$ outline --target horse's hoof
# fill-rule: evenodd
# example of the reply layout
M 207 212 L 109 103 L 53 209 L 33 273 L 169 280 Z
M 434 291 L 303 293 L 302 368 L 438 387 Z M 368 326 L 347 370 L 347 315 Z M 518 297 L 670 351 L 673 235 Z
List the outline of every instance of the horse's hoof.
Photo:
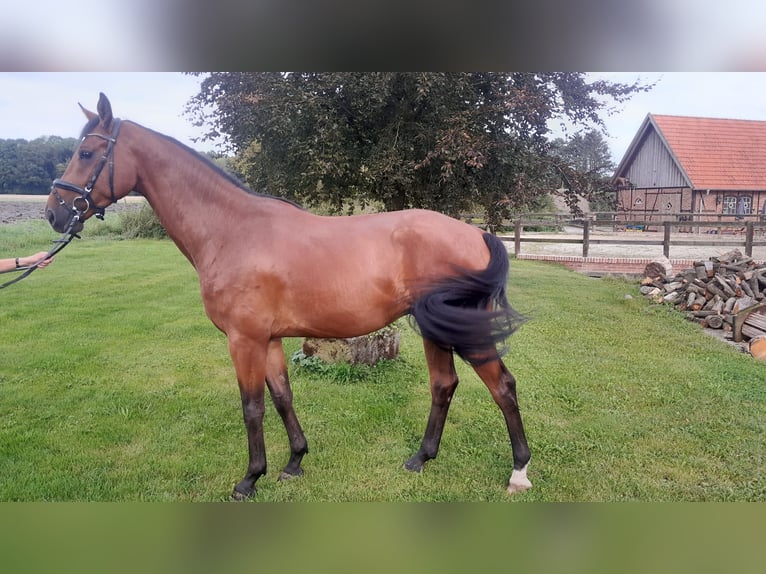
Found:
M 405 462 L 403 466 L 406 470 L 413 472 L 422 472 L 424 464 L 417 458 L 413 457 Z
M 532 488 L 532 483 L 528 480 L 522 482 L 509 482 L 508 489 L 507 487 L 507 492 L 512 495 L 518 493 L 523 492 Z
M 514 469 L 510 478 L 507 490 L 508 494 L 514 494 L 526 491 L 532 488 L 532 483 L 527 477 L 527 466 L 519 470 Z
M 232 492 L 231 497 L 230 495 L 230 500 L 236 502 L 242 502 L 246 501 L 251 498 L 255 495 L 255 488 L 248 494 L 243 493 L 239 491 L 235 488 Z
M 302 476 L 304 472 L 302 468 L 298 468 L 296 472 L 289 472 L 285 470 L 282 471 L 278 478 L 278 481 L 283 481 L 288 480 Z

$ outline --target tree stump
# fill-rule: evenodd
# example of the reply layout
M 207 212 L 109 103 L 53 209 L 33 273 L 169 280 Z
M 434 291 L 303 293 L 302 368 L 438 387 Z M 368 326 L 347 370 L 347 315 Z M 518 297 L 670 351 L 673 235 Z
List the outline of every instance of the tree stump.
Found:
M 399 353 L 399 331 L 394 327 L 390 326 L 367 335 L 350 338 L 305 338 L 301 349 L 306 356 L 314 356 L 328 363 L 346 362 L 352 364 L 360 364 L 373 365 L 382 359 L 395 359 Z

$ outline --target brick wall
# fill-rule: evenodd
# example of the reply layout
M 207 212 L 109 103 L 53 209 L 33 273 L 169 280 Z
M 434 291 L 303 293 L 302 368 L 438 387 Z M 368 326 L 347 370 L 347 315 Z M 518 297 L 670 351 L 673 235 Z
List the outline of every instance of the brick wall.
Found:
M 655 260 L 655 258 L 631 258 L 609 257 L 592 257 L 584 258 L 580 256 L 565 256 L 520 254 L 515 257 L 520 260 L 542 261 L 559 264 L 576 271 L 588 274 L 642 274 L 647 264 Z M 670 259 L 674 272 L 693 267 L 694 259 Z

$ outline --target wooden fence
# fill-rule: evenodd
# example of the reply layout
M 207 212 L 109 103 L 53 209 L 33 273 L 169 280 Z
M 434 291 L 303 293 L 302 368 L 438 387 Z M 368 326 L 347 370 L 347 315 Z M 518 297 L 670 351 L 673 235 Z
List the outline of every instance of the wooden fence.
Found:
M 766 246 L 766 242 L 763 238 L 766 230 L 766 222 L 752 216 L 737 220 L 731 217 L 702 220 L 694 220 L 693 214 L 684 214 L 684 220 L 667 220 L 662 222 L 637 220 L 623 221 L 607 220 L 588 217 L 575 219 L 558 216 L 544 218 L 539 216 L 545 214 L 530 214 L 512 222 L 514 233 L 514 254 L 520 255 L 522 243 L 539 243 L 582 244 L 582 256 L 587 259 L 591 245 L 602 244 L 625 245 L 663 245 L 663 255 L 670 257 L 671 246 L 702 246 L 706 245 L 744 247 L 745 255 L 752 256 L 753 246 Z M 631 234 L 630 240 L 599 237 L 593 237 L 591 232 L 597 227 L 609 226 L 614 230 L 627 230 L 644 231 L 653 227 L 662 231 L 663 239 L 640 239 L 641 233 Z M 570 237 L 543 237 L 531 235 L 524 235 L 525 228 L 533 227 L 538 228 L 551 226 L 558 227 L 567 226 L 582 227 L 582 237 L 578 239 Z M 720 238 L 724 233 L 732 238 L 705 240 L 702 231 L 706 229 Z M 670 233 L 674 229 L 685 232 L 681 235 Z M 686 234 L 698 236 L 694 239 L 685 239 Z M 755 239 L 757 231 L 762 239 Z

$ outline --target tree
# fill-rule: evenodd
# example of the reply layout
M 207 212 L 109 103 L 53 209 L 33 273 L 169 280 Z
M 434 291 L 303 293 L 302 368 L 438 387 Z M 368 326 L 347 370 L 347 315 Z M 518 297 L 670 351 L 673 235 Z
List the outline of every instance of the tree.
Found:
M 585 197 L 591 204 L 592 209 L 598 211 L 608 211 L 614 209 L 614 190 L 610 182 L 611 176 L 615 168 L 608 145 L 600 131 L 592 129 L 584 133 L 578 132 L 567 140 L 559 138 L 552 141 L 549 154 L 554 164 L 552 179 L 558 179 L 561 186 L 566 190 L 566 196 L 571 207 L 577 196 Z
M 49 193 L 51 182 L 62 174 L 78 142 L 73 138 L 63 138 L 56 136 L 50 136 L 28 141 L 23 139 L 5 140 L 0 140 L 0 193 L 43 194 Z
M 454 215 L 480 207 L 492 222 L 531 203 L 544 191 L 552 166 L 547 154 L 548 120 L 564 117 L 573 124 L 604 127 L 599 115 L 609 100 L 619 103 L 652 86 L 587 81 L 581 73 L 211 73 L 204 76 L 199 93 L 187 104 L 187 111 L 198 125 L 208 125 L 210 138 L 224 134 L 236 154 L 236 166 L 241 176 L 255 190 L 284 196 L 310 205 L 329 204 L 336 212 L 377 201 L 387 210 L 422 206 Z

